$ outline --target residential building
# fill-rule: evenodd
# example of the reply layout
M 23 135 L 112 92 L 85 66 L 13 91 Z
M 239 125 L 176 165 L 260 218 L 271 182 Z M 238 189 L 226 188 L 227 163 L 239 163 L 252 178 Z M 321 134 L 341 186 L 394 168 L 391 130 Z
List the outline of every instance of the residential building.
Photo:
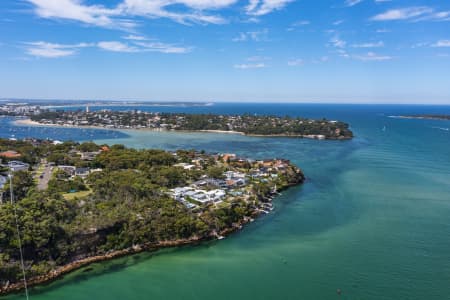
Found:
M 82 178 L 86 178 L 90 173 L 90 169 L 88 168 L 76 168 L 75 171 L 75 176 L 78 176 Z
M 9 151 L 0 152 L 0 157 L 3 157 L 8 159 L 12 159 L 21 157 L 21 154 L 15 151 L 7 150 Z
M 14 172 L 18 171 L 25 170 L 25 171 L 29 169 L 29 164 L 19 161 L 10 161 L 9 163 L 8 161 L 8 166 L 12 172 Z

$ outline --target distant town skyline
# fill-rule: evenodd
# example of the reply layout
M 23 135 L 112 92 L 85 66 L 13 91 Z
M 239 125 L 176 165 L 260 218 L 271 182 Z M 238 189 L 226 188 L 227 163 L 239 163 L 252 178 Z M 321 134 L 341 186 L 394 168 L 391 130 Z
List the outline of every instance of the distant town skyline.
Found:
M 450 3 L 433 0 L 327 0 L 321 1 L 267 0 L 176 0 L 172 1 L 132 0 L 17 0 L 0 2 L 0 98 L 47 99 L 179 101 L 236 102 L 373 103 L 450 104 Z

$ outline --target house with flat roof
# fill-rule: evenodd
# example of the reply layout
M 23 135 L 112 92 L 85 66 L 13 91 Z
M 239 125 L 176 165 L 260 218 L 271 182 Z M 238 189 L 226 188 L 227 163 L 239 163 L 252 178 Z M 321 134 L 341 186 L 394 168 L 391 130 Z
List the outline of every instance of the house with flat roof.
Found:
M 75 176 L 78 176 L 82 178 L 86 178 L 90 173 L 90 169 L 88 168 L 76 168 L 75 171 Z
M 14 172 L 18 171 L 25 170 L 25 171 L 29 169 L 29 164 L 19 161 L 10 161 L 9 163 L 8 161 L 8 166 L 12 172 Z

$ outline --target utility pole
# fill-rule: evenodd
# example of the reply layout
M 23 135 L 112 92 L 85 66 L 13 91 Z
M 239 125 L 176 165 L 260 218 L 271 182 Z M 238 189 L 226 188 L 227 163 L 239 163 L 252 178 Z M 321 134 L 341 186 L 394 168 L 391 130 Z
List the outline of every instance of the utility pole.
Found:
M 22 271 L 25 294 L 27 300 L 29 299 L 28 289 L 25 271 L 24 260 L 23 256 L 22 243 L 18 219 L 16 206 L 14 202 L 13 187 L 13 176 L 11 170 L 8 176 L 10 181 L 10 201 L 14 211 L 15 220 L 16 224 L 16 228 L 19 247 L 21 265 Z

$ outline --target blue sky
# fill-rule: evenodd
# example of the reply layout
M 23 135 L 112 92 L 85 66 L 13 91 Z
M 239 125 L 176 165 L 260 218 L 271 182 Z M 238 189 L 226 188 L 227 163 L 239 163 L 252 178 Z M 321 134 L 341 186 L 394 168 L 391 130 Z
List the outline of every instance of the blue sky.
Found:
M 450 103 L 450 2 L 431 0 L 308 0 L 44 0 L 2 0 L 0 4 L 0 97 L 52 99 L 77 99 L 213 101 L 247 101 L 381 103 Z

